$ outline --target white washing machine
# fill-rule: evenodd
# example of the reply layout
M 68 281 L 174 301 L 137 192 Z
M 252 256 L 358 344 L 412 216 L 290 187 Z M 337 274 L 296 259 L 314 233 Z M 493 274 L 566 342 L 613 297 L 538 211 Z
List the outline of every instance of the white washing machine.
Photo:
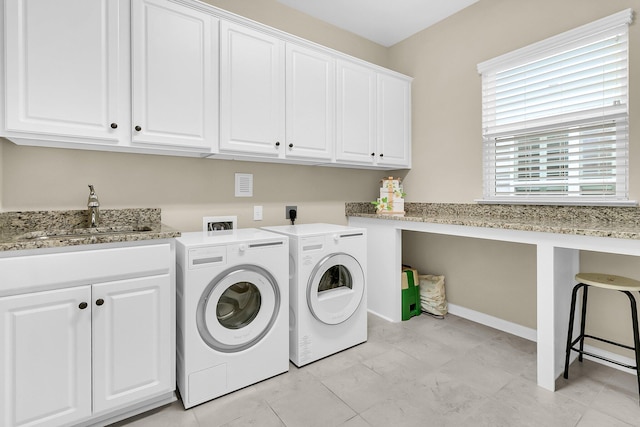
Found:
M 231 231 L 183 233 L 176 241 L 177 271 L 177 383 L 185 409 L 287 371 L 289 367 L 288 354 L 288 259 L 289 247 L 287 237 L 257 229 L 240 229 Z
M 290 304 L 289 321 L 290 325 L 289 342 L 289 359 L 299 367 L 361 343 L 367 341 L 366 266 L 366 229 L 329 224 L 302 224 L 300 225 L 267 227 L 263 229 L 289 236 L 290 254 L 289 266 Z

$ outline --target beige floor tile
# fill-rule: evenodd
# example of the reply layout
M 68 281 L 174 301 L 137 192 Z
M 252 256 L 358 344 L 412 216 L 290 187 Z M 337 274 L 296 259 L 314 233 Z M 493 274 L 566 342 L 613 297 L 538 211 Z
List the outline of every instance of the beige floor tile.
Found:
M 372 407 L 361 414 L 362 418 L 370 425 L 376 427 L 386 427 L 390 426 L 397 427 L 411 427 L 440 426 L 444 425 L 444 419 L 425 406 L 416 406 L 410 402 L 404 399 L 388 399 Z
M 640 426 L 640 407 L 637 393 L 629 393 L 626 389 L 613 386 L 607 384 L 592 405 L 592 408 L 601 412 L 609 415 L 617 419 L 635 426 Z
M 489 396 L 476 388 L 462 381 L 455 373 L 451 374 L 439 370 L 421 377 L 407 386 L 407 401 L 415 407 L 423 408 L 431 413 L 436 414 L 454 425 L 461 422 L 487 400 Z
M 343 424 L 339 427 L 371 427 L 371 424 L 367 423 L 362 417 L 358 415 L 348 420 Z
M 189 411 L 185 411 L 180 400 L 176 402 L 128 419 L 112 425 L 110 427 L 119 427 L 125 425 L 131 427 L 194 427 L 200 426 L 193 412 Z
M 413 381 L 418 377 L 438 368 L 429 364 L 429 362 L 419 360 L 404 352 L 398 349 L 394 349 L 376 357 L 363 361 L 362 364 L 383 377 L 392 385 L 403 386 L 408 383 Z
M 461 425 L 468 427 L 540 427 L 541 425 L 536 417 L 532 417 L 529 411 L 514 407 L 500 400 L 493 399 L 488 400 L 475 411 L 467 417 Z
M 291 365 L 288 372 L 187 410 L 178 402 L 119 423 L 114 426 L 159 427 L 234 427 L 245 426 L 274 427 L 313 427 L 428 426 L 447 427 L 490 426 L 613 427 L 629 425 L 640 426 L 640 414 L 636 377 L 588 360 L 571 365 L 569 380 L 559 379 L 555 394 L 536 386 L 536 344 L 449 314 L 443 321 L 422 315 L 396 325 L 369 314 L 369 337 L 367 342 L 300 368 Z
M 499 335 L 504 334 L 503 332 L 485 325 L 478 323 L 453 315 L 448 314 L 443 321 L 449 326 L 464 330 L 470 332 L 479 337 L 485 340 L 489 340 Z
M 569 379 L 565 379 L 561 376 L 556 382 L 556 392 L 586 405 L 591 405 L 605 387 L 605 383 L 586 375 L 572 375 Z
M 339 426 L 358 414 L 342 401 L 332 392 L 319 382 L 314 382 L 304 389 L 297 393 L 282 397 L 270 403 L 270 406 L 287 427 L 324 427 Z
M 514 375 L 506 371 L 491 364 L 481 357 L 476 357 L 476 350 L 471 353 L 467 353 L 466 356 L 455 359 L 441 367 L 439 371 L 467 384 L 479 390 L 486 395 L 490 395 L 496 393 L 503 387 L 514 379 Z
M 234 421 L 248 413 L 253 413 L 258 410 L 263 404 L 263 395 L 252 386 L 233 392 L 197 406 L 190 409 L 195 415 L 200 425 L 210 427 L 218 427 Z
M 387 379 L 363 365 L 357 365 L 348 370 L 322 381 L 324 385 L 356 412 L 360 413 L 386 399 L 391 398 L 399 394 Z
M 536 362 L 536 352 L 531 353 L 519 350 L 501 336 L 499 336 L 473 348 L 465 353 L 464 359 L 476 360 L 486 366 L 493 366 L 510 373 L 514 375 L 521 375 Z
M 576 427 L 627 427 L 632 425 L 619 420 L 613 417 L 594 410 L 588 410 L 579 422 Z
M 251 411 L 246 411 L 240 414 L 239 417 L 228 423 L 225 424 L 221 427 L 246 427 L 250 426 L 263 427 L 284 427 L 285 425 L 266 402 L 261 402 L 257 407 L 253 407 Z M 207 425 L 206 421 L 199 423 L 203 426 Z
M 528 415 L 528 418 L 537 422 L 541 425 L 550 426 L 575 426 L 589 407 L 559 393 L 555 393 L 539 387 L 533 382 L 526 381 L 520 378 L 516 378 L 496 393 L 493 397 L 499 400 L 504 404 L 516 410 Z

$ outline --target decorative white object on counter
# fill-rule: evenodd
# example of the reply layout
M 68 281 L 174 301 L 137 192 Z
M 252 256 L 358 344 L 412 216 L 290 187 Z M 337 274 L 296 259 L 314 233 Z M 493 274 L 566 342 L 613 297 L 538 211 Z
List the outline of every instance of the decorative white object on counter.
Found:
M 382 214 L 398 216 L 404 216 L 404 198 L 406 194 L 403 191 L 401 183 L 401 178 L 386 177 L 381 180 L 380 196 L 376 202 L 372 202 L 376 207 L 376 211 L 378 214 Z

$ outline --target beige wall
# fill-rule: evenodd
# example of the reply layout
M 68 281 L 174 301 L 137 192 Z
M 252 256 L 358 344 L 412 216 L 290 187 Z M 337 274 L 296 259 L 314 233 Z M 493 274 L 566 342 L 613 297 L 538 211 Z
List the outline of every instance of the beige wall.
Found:
M 87 184 L 94 184 L 103 208 L 142 207 L 160 207 L 163 211 L 163 222 L 180 230 L 189 231 L 201 229 L 203 215 L 239 215 L 239 226 L 246 227 L 285 224 L 285 204 L 298 205 L 300 222 L 324 222 L 345 223 L 344 201 L 375 199 L 379 180 L 384 172 L 350 169 L 296 166 L 260 163 L 112 153 L 75 150 L 20 147 L 0 138 L 0 209 L 5 211 L 47 209 L 85 209 L 88 193 Z M 211 4 L 382 66 L 386 65 L 388 49 L 286 7 L 274 0 L 209 0 Z M 233 190 L 235 172 L 254 173 L 254 198 L 235 198 Z M 253 221 L 253 205 L 261 205 L 264 209 L 264 221 Z
M 480 124 L 480 79 L 476 71 L 477 63 L 629 7 L 640 10 L 640 0 L 482 0 L 459 13 L 391 48 L 387 49 L 288 8 L 273 0 L 207 0 L 212 4 L 344 52 L 413 76 L 413 169 L 406 175 L 405 186 L 408 201 L 471 203 L 482 195 Z M 164 223 L 185 231 L 200 229 L 202 215 L 238 215 L 241 227 L 284 224 L 284 205 L 298 204 L 300 222 L 326 222 L 345 223 L 343 202 L 373 200 L 376 196 L 378 181 L 383 172 L 349 169 L 314 167 L 71 150 L 21 147 L 0 139 L 0 208 L 5 211 L 35 209 L 83 209 L 86 205 L 88 183 L 94 184 L 104 208 L 137 207 L 162 207 Z M 425 273 L 445 273 L 450 302 L 529 327 L 535 327 L 535 252 L 530 246 L 466 239 L 405 233 L 404 244 L 405 260 Z M 640 156 L 637 150 L 639 117 L 640 92 L 634 84 L 640 81 L 640 67 L 631 67 L 631 196 L 640 199 Z M 640 279 L 640 268 L 632 258 L 586 253 L 581 258 L 584 270 L 619 271 Z M 254 173 L 255 197 L 248 199 L 234 198 L 233 193 L 234 172 Z M 612 301 L 608 298 L 598 314 L 606 329 L 626 333 L 609 314 Z M 640 61 L 640 26 L 635 22 L 631 28 L 631 63 Z M 264 206 L 264 220 L 258 223 L 252 220 L 253 205 Z
M 295 35 L 305 39 L 337 50 L 384 67 L 388 67 L 388 50 L 382 46 L 327 23 L 313 18 L 294 9 L 288 7 L 274 0 L 203 0 L 204 2 Z
M 432 27 L 390 48 L 390 64 L 398 71 L 413 76 L 413 169 L 407 173 L 404 183 L 408 201 L 456 203 L 471 203 L 482 197 L 481 128 L 481 80 L 476 68 L 478 63 L 628 8 L 640 11 L 639 0 L 481 0 L 470 7 Z M 535 251 L 531 247 L 496 242 L 405 233 L 403 247 L 406 261 L 426 273 L 447 273 L 446 285 L 450 302 L 532 328 L 536 326 L 535 271 Z M 640 200 L 640 153 L 638 136 L 640 127 L 640 68 L 634 65 L 640 63 L 640 23 L 634 22 L 630 28 L 630 109 L 631 119 L 630 152 L 631 158 L 630 193 L 631 199 Z M 640 279 L 640 265 L 635 258 L 588 253 L 580 255 L 582 271 L 625 272 Z M 627 312 L 627 301 L 603 297 L 603 304 L 594 314 L 593 324 L 600 322 L 609 333 L 629 339 L 631 333 L 628 321 L 621 323 L 609 312 Z
M 291 204 L 298 205 L 299 223 L 322 222 L 346 223 L 344 201 L 374 199 L 381 172 L 338 168 L 317 167 L 148 155 L 141 155 L 91 151 L 24 147 L 5 142 L 3 173 L 5 177 L 4 198 L 4 210 L 85 209 L 88 195 L 87 184 L 94 184 L 103 209 L 131 207 L 161 207 L 164 223 L 183 231 L 201 230 L 203 215 L 238 215 L 240 227 L 256 227 L 268 225 L 285 224 L 285 205 Z M 234 197 L 234 177 L 236 172 L 254 174 L 254 198 L 238 198 Z M 264 209 L 264 221 L 253 221 L 253 205 L 261 205 Z

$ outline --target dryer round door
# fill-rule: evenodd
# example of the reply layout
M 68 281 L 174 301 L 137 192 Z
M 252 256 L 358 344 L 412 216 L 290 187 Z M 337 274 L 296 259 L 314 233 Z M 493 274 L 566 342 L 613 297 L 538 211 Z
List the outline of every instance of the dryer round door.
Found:
M 310 311 L 316 319 L 326 324 L 333 325 L 341 323 L 349 319 L 357 310 L 363 298 L 365 290 L 364 274 L 361 266 L 355 258 L 345 253 L 336 253 L 329 255 L 320 261 L 313 270 L 309 279 L 307 290 L 307 300 Z
M 197 307 L 197 325 L 200 335 L 207 345 L 216 350 L 224 352 L 235 352 L 244 350 L 256 344 L 267 334 L 275 322 L 280 308 L 280 294 L 278 283 L 268 271 L 253 265 L 242 265 L 228 269 L 212 280 L 203 293 Z

